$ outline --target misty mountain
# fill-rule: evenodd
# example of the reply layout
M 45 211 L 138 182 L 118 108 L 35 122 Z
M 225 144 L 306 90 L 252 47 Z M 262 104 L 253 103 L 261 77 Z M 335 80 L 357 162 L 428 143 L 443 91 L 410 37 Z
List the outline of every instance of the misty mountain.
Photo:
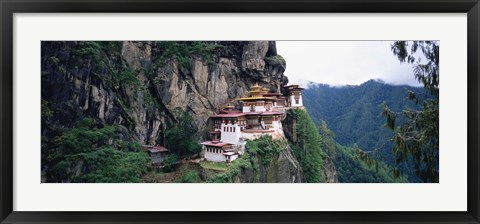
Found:
M 323 84 L 311 84 L 308 88 L 303 91 L 303 101 L 311 117 L 318 126 L 321 122 L 321 120 L 325 120 L 329 127 L 336 135 L 335 140 L 339 143 L 346 146 L 350 146 L 357 144 L 359 148 L 365 151 L 372 151 L 372 154 L 389 164 L 394 165 L 394 160 L 391 148 L 393 147 L 391 140 L 393 132 L 384 126 L 386 119 L 380 115 L 383 102 L 394 111 L 400 112 L 404 109 L 409 108 L 416 108 L 415 104 L 406 98 L 408 90 L 418 93 L 423 93 L 424 91 L 422 87 L 400 86 L 391 85 L 375 80 L 370 80 L 360 85 L 356 86 L 351 85 L 339 87 L 335 87 Z M 411 182 L 415 180 L 409 169 L 404 169 Z

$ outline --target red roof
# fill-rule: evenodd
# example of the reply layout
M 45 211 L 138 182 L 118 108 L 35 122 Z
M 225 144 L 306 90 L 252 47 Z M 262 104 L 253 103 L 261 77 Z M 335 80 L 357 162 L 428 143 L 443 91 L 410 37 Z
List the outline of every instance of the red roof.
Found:
M 243 113 L 241 111 L 237 110 L 224 110 L 226 109 L 220 111 L 221 114 L 230 114 Z
M 217 117 L 221 118 L 226 117 L 240 117 L 246 115 L 243 113 L 231 113 L 227 114 L 216 114 L 209 116 L 213 118 Z
M 201 143 L 203 145 L 204 145 L 216 147 L 222 147 L 228 145 L 233 145 L 229 143 L 225 143 L 220 141 L 206 141 Z
M 247 115 L 282 115 L 283 113 L 275 111 L 266 111 L 264 112 L 250 112 L 244 113 Z

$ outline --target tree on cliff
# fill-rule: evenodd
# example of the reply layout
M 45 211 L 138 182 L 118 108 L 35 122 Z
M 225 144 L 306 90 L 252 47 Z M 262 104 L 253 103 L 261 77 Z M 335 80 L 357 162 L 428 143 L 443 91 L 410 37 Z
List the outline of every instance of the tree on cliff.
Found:
M 323 152 L 321 146 L 323 141 L 315 126 L 315 125 L 306 111 L 302 109 L 288 109 L 289 116 L 291 116 L 297 121 L 296 126 L 297 140 L 291 145 L 294 153 L 297 158 L 304 173 L 305 182 L 312 183 L 324 182 L 326 178 L 322 175 L 323 157 Z
M 382 114 L 387 120 L 386 126 L 390 128 L 394 131 L 393 141 L 395 144 L 393 151 L 396 157 L 397 164 L 406 163 L 412 161 L 417 175 L 425 182 L 439 182 L 439 44 L 435 41 L 415 41 L 411 42 L 401 41 L 397 41 L 392 44 L 391 49 L 394 55 L 396 55 L 401 63 L 406 63 L 413 64 L 413 72 L 417 80 L 423 84 L 424 88 L 428 91 L 428 95 L 419 95 L 409 90 L 407 99 L 411 100 L 422 108 L 419 110 L 408 109 L 400 113 L 392 111 L 385 105 Z M 397 126 L 396 121 L 398 116 L 405 116 L 405 121 Z M 421 58 L 421 54 L 428 61 L 422 64 Z M 397 168 L 394 173 L 399 176 L 399 171 Z
M 185 111 L 180 108 L 176 108 L 173 112 L 177 117 L 176 121 L 172 121 L 169 125 L 165 133 L 166 146 L 175 153 L 181 157 L 193 155 L 200 152 L 201 147 L 198 141 L 197 133 L 198 129 L 192 117 L 189 113 Z

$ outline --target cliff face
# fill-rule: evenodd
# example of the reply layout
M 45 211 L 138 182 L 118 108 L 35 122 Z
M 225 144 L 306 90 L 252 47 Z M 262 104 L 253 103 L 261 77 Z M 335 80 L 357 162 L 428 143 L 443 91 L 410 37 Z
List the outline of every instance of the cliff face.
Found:
M 289 81 L 283 74 L 286 62 L 278 59 L 275 42 L 208 42 L 207 46 L 216 46 L 205 54 L 191 54 L 186 57 L 179 55 L 169 55 L 162 42 L 141 42 L 125 41 L 123 42 L 42 42 L 42 98 L 54 114 L 48 122 L 42 120 L 42 134 L 48 136 L 47 122 L 49 126 L 70 127 L 81 117 L 94 117 L 108 124 L 120 124 L 128 130 L 132 137 L 142 143 L 155 143 L 162 144 L 162 137 L 167 122 L 177 119 L 174 109 L 180 108 L 192 114 L 199 129 L 204 130 L 209 116 L 230 99 L 240 97 L 256 82 L 269 88 L 275 90 Z
M 303 164 L 303 172 L 308 174 L 306 178 L 311 177 L 310 181 L 315 182 L 319 182 L 334 183 L 338 182 L 336 168 L 331 158 L 325 153 L 325 149 L 323 147 L 324 136 L 321 136 L 307 112 L 302 109 L 292 109 L 288 111 L 286 116 L 282 123 L 285 136 L 288 140 L 291 146 L 293 154 L 296 156 L 301 168 Z
M 303 183 L 303 175 L 302 170 L 297 160 L 292 154 L 290 147 L 282 151 L 277 155 L 267 164 L 261 164 L 261 163 L 258 157 L 253 156 L 254 163 L 259 164 L 257 169 L 251 168 L 243 169 L 234 182 L 241 183 L 252 183 L 256 182 L 263 183 Z

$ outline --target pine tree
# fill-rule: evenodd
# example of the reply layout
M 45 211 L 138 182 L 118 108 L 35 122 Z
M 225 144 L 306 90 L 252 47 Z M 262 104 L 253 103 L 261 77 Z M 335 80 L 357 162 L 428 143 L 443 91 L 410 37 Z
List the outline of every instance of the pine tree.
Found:
M 439 182 L 439 43 L 435 41 L 397 41 L 392 44 L 391 49 L 401 63 L 406 63 L 413 64 L 413 72 L 416 79 L 422 84 L 429 94 L 421 95 L 409 91 L 407 99 L 411 100 L 422 108 L 419 110 L 408 109 L 401 112 L 395 112 L 391 110 L 385 104 L 382 114 L 387 120 L 386 126 L 392 129 L 394 133 L 393 141 L 395 144 L 393 151 L 396 157 L 396 165 L 412 161 L 416 174 L 425 182 Z M 405 116 L 405 122 L 398 125 L 396 123 L 398 116 Z M 398 167 L 395 171 L 396 176 L 400 174 Z M 426 63 L 422 63 L 422 58 L 426 59 Z

